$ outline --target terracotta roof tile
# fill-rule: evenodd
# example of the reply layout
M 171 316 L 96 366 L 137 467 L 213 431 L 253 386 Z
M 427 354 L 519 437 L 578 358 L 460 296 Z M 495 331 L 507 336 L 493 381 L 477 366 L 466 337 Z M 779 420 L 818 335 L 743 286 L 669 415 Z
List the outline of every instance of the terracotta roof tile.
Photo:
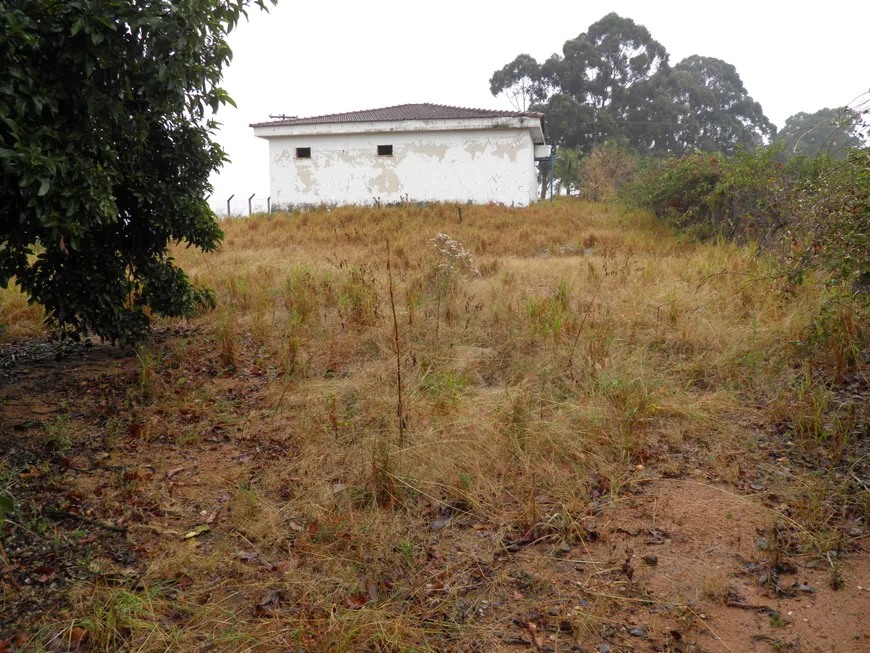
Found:
M 466 108 L 426 103 L 419 104 L 405 104 L 382 108 L 301 118 L 292 118 L 252 124 L 251 127 L 263 127 L 339 123 L 419 120 L 430 120 L 511 117 L 544 117 L 541 113 Z

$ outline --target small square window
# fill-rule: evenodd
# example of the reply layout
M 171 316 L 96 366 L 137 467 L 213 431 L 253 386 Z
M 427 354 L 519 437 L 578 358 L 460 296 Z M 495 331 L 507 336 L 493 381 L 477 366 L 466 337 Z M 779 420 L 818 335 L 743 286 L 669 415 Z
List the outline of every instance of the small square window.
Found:
M 302 147 L 300 148 L 296 148 L 296 159 L 311 159 L 311 147 Z
M 377 145 L 377 152 L 378 156 L 393 156 L 393 145 Z

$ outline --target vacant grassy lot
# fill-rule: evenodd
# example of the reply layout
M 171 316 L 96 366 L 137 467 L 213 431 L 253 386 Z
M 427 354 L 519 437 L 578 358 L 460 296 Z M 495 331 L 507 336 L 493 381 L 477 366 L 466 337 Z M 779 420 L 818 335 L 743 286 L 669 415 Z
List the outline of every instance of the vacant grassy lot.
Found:
M 159 322 L 153 342 L 135 356 L 101 345 L 17 366 L 17 378 L 0 390 L 0 492 L 14 495 L 18 509 L 5 522 L 0 633 L 8 650 L 259 651 L 816 651 L 870 651 L 870 564 L 866 549 L 870 511 L 866 349 L 852 308 L 833 301 L 820 278 L 792 288 L 774 262 L 746 247 L 685 243 L 649 217 L 608 206 L 565 201 L 516 210 L 451 206 L 393 209 L 346 209 L 225 222 L 225 247 L 212 256 L 181 249 L 175 255 L 192 277 L 217 292 L 217 309 L 187 322 Z M 2 296 L 6 337 L 39 334 L 38 314 L 10 292 Z

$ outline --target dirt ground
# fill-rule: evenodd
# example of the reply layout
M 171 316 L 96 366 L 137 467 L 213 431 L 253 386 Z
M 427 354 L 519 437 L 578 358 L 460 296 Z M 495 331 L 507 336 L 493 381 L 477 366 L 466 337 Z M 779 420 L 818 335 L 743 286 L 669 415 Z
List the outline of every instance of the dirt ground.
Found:
M 20 509 L 3 524 L 4 567 L 0 616 L 0 650 L 86 650 L 99 644 L 105 650 L 152 650 L 147 637 L 135 646 L 95 633 L 95 619 L 81 621 L 80 605 L 95 593 L 114 588 L 145 595 L 160 582 L 175 606 L 138 618 L 163 631 L 188 627 L 198 634 L 176 648 L 165 638 L 159 650 L 334 650 L 328 639 L 286 633 L 304 620 L 324 627 L 331 615 L 308 612 L 305 600 L 289 601 L 298 568 L 322 552 L 302 540 L 315 541 L 313 524 L 282 518 L 299 537 L 280 554 L 258 552 L 257 541 L 232 519 L 239 484 L 295 456 L 292 437 L 266 429 L 253 437 L 205 416 L 209 406 L 188 406 L 190 424 L 209 423 L 207 436 L 187 442 L 164 436 L 126 398 L 139 382 L 139 361 L 128 352 L 97 344 L 56 357 L 51 349 L 9 367 L 15 371 L 0 390 L 0 450 L 4 452 L 6 481 Z M 563 511 L 545 496 L 533 497 L 538 526 L 525 533 L 458 508 L 449 514 L 425 504 L 413 519 L 426 554 L 415 558 L 415 587 L 401 598 L 393 592 L 391 578 L 366 578 L 361 596 L 350 595 L 332 613 L 404 601 L 414 605 L 408 619 L 446 620 L 448 615 L 462 624 L 463 637 L 430 647 L 443 650 L 516 651 L 708 651 L 718 653 L 792 651 L 807 653 L 870 651 L 870 563 L 866 533 L 856 531 L 841 555 L 821 560 L 788 552 L 796 530 L 782 520 L 773 466 L 786 476 L 794 462 L 786 451 L 761 452 L 749 474 L 732 483 L 716 473 L 718 462 L 686 472 L 680 460 L 687 452 L 675 451 L 627 472 L 619 498 L 602 488 L 601 499 L 570 535 L 552 523 Z M 270 391 L 265 377 L 253 369 L 230 378 L 206 374 L 200 382 L 211 386 L 213 401 L 230 401 L 240 415 L 266 401 Z M 190 602 L 220 604 L 228 621 L 238 621 L 256 635 L 242 643 L 217 638 L 179 608 L 188 594 Z M 180 545 L 216 556 L 212 572 L 191 577 L 183 566 L 167 568 L 160 560 Z M 350 555 L 338 534 L 329 546 L 335 556 Z M 166 330 L 156 337 L 170 342 L 184 334 Z M 293 493 L 293 477 L 287 477 L 286 492 Z

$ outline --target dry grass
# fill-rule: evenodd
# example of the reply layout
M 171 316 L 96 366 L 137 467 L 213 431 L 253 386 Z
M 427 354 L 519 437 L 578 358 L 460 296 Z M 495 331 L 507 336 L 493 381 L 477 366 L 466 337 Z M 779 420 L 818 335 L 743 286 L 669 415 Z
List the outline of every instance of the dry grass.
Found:
M 185 332 L 140 355 L 142 374 L 135 417 L 156 469 L 153 479 L 126 491 L 162 502 L 166 516 L 156 533 L 143 523 L 133 535 L 149 547 L 140 593 L 112 588 L 81 592 L 75 610 L 102 650 L 116 650 L 121 637 L 134 650 L 195 650 L 208 640 L 219 650 L 424 651 L 474 647 L 494 651 L 507 624 L 488 619 L 480 603 L 508 596 L 521 603 L 552 594 L 551 582 L 529 570 L 519 578 L 493 572 L 507 543 L 524 539 L 573 547 L 573 556 L 586 557 L 602 496 L 615 505 L 633 501 L 645 481 L 660 475 L 691 475 L 738 484 L 754 451 L 758 425 L 783 419 L 797 401 L 800 435 L 819 440 L 817 403 L 830 400 L 795 367 L 797 347 L 818 316 L 824 293 L 813 279 L 786 295 L 775 263 L 731 244 L 683 244 L 651 217 L 609 206 L 563 201 L 519 210 L 473 207 L 440 206 L 374 210 L 360 208 L 225 221 L 225 247 L 208 257 L 180 248 L 174 255 L 197 283 L 217 290 L 218 309 L 187 324 L 168 324 Z M 563 613 L 575 641 L 590 641 L 638 596 L 629 564 L 600 560 L 582 590 L 589 610 Z M 429 239 L 446 232 L 474 255 L 479 276 L 447 268 Z M 166 489 L 165 475 L 181 451 L 198 458 L 197 486 Z M 730 584 L 722 574 L 703 582 L 701 593 L 722 603 Z M 181 535 L 212 511 L 219 513 L 209 534 L 184 540 Z M 398 412 L 397 358 L 405 391 Z M 390 247 L 393 305 L 387 274 L 387 241 Z
M 44 317 L 44 311 L 41 306 L 28 304 L 26 296 L 15 286 L 8 288 L 0 288 L 0 344 L 17 338 L 37 336 L 43 333 L 42 321 Z

